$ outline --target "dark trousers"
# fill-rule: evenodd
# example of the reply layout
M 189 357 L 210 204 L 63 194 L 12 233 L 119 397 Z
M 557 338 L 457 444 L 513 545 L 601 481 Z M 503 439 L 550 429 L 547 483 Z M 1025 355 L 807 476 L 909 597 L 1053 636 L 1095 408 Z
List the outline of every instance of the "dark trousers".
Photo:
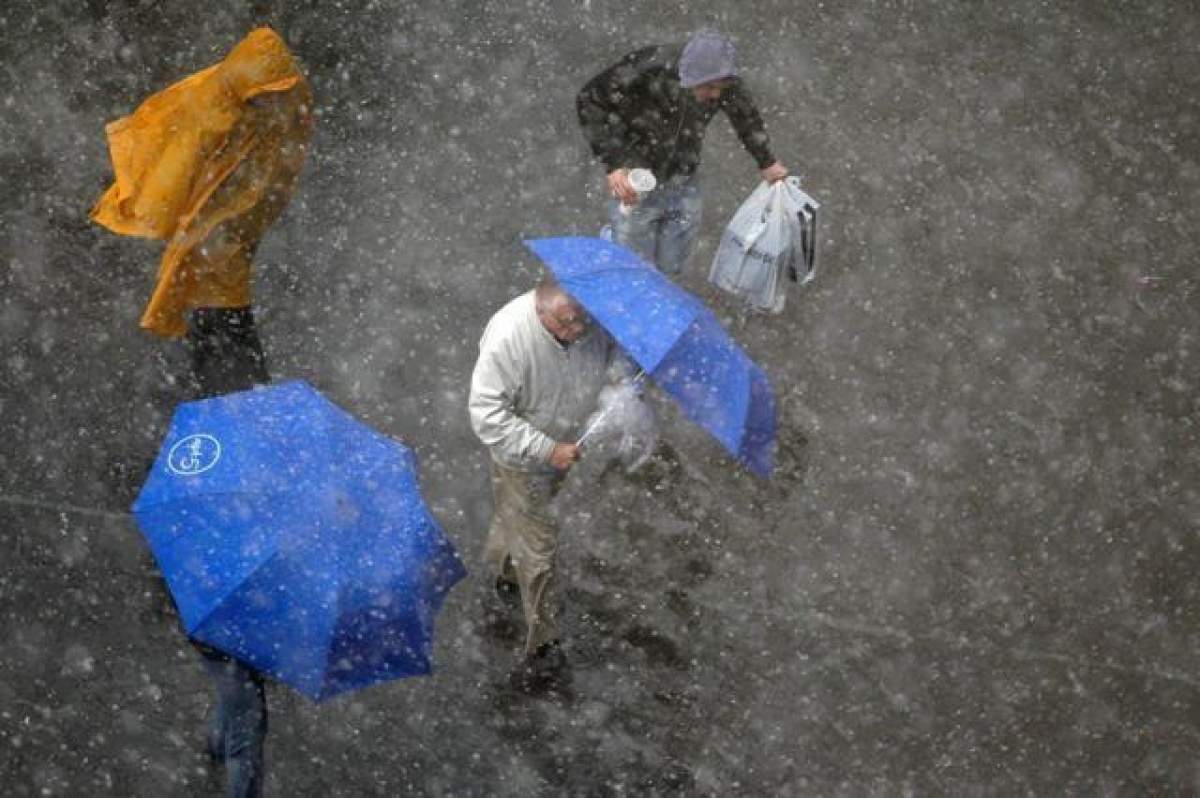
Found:
M 261 676 L 237 660 L 204 646 L 196 644 L 217 696 L 217 704 L 211 719 L 207 737 L 208 752 L 216 761 L 223 762 L 226 769 L 227 795 L 231 798 L 250 798 L 262 795 L 263 777 L 263 752 L 267 726 L 267 714 L 264 683 Z
M 262 795 L 263 753 L 267 724 L 267 711 L 263 678 L 256 672 L 237 660 L 206 645 L 195 643 L 214 687 L 217 702 L 207 740 L 210 755 L 225 763 L 228 795 L 232 798 Z M 197 398 L 206 398 L 249 389 L 270 379 L 250 308 L 197 308 L 190 313 L 186 340 L 191 356 Z
M 249 389 L 258 384 L 265 384 L 270 380 L 251 309 L 247 308 L 196 308 L 189 316 L 186 341 L 191 355 L 193 376 L 198 390 L 198 398 L 206 398 Z

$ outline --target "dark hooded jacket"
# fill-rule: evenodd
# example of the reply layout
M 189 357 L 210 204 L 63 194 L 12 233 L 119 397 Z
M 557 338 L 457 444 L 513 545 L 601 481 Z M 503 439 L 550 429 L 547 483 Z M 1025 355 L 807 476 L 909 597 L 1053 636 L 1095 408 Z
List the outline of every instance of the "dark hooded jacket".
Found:
M 638 167 L 649 168 L 660 181 L 695 172 L 700 162 L 703 139 L 707 126 L 718 111 L 724 111 L 743 145 L 762 170 L 776 161 L 760 114 L 743 82 L 735 78 L 716 103 L 706 104 L 696 100 L 691 90 L 681 87 L 678 65 L 683 45 L 659 45 L 636 50 L 590 80 L 576 96 L 579 120 L 595 155 L 611 170 Z

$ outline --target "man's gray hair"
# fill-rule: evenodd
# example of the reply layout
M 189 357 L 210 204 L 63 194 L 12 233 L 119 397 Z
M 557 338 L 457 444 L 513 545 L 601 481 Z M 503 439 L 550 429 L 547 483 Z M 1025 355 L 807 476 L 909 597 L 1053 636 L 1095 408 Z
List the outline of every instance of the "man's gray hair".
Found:
M 560 296 L 564 297 L 571 305 L 579 307 L 579 303 L 564 290 L 555 278 L 553 274 L 547 271 L 542 276 L 537 285 L 535 293 L 535 305 L 539 313 L 545 311 L 551 302 Z

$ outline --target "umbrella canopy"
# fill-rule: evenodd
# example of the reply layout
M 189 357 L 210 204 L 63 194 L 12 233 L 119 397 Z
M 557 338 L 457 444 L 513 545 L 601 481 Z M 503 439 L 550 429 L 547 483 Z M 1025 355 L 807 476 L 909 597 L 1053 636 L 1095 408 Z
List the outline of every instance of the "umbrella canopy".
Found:
M 407 448 L 355 420 L 304 382 L 292 382 L 180 405 L 152 471 L 133 507 L 134 513 L 173 594 L 188 634 L 290 685 L 315 700 L 393 678 L 429 673 L 435 617 L 448 590 L 466 574 L 463 564 L 420 498 L 415 457 Z
M 607 240 L 589 237 L 531 239 L 525 243 L 552 271 L 558 280 L 657 383 L 680 404 L 685 414 L 715 437 L 730 452 L 757 474 L 768 477 L 772 471 L 775 430 L 775 396 L 766 374 L 738 346 L 704 304 L 679 287 L 631 251 Z

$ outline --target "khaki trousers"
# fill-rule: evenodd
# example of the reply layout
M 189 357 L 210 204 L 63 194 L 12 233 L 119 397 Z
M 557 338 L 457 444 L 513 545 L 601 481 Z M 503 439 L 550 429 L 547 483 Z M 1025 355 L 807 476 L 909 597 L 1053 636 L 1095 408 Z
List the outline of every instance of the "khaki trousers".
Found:
M 531 654 L 541 645 L 557 638 L 557 605 L 554 592 L 555 557 L 558 543 L 558 525 L 549 504 L 561 486 L 564 474 L 554 471 L 528 473 L 502 465 L 490 459 L 493 511 L 485 549 L 485 560 L 492 573 L 516 582 L 519 586 L 527 632 L 525 652 Z

